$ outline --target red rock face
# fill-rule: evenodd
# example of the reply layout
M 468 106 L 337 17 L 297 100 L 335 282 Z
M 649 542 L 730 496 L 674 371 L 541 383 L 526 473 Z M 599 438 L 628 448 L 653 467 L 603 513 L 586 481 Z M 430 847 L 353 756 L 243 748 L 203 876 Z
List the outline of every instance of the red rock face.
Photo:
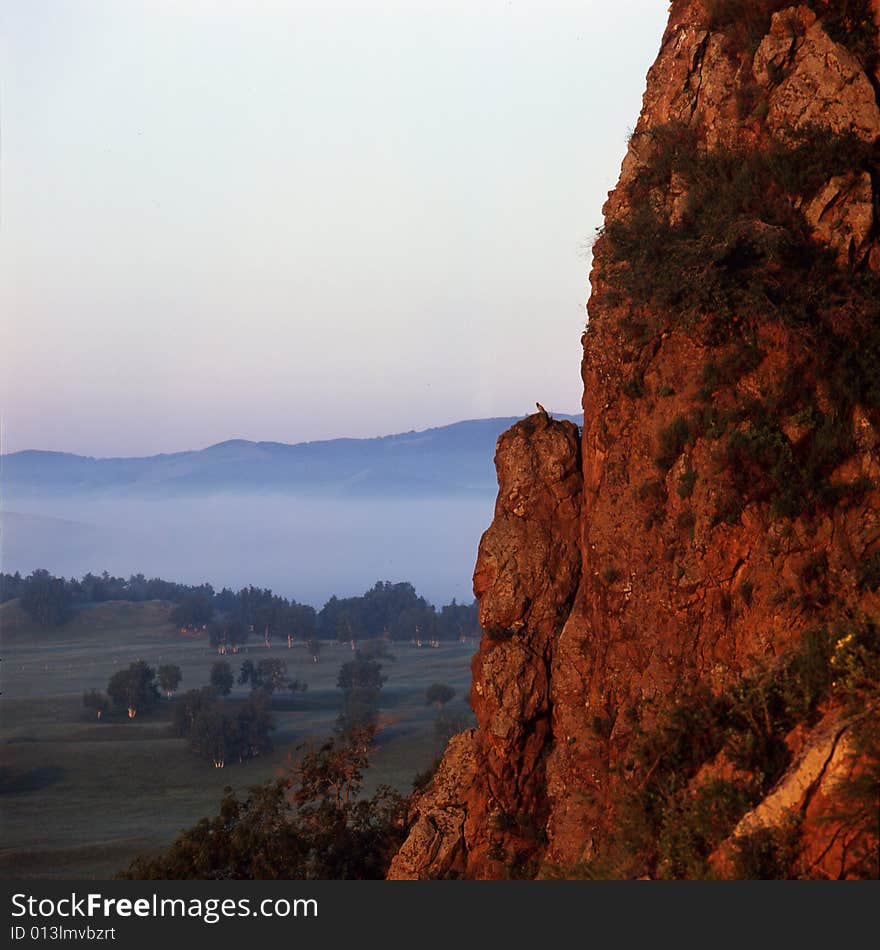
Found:
M 746 432 L 737 410 L 760 401 L 770 403 L 797 365 L 801 386 L 822 412 L 829 413 L 829 391 L 803 327 L 761 316 L 749 332 L 755 358 L 706 390 L 706 365 L 732 361 L 741 344 L 713 338 L 710 312 L 689 320 L 621 294 L 612 270 L 602 266 L 608 232 L 596 245 L 583 364 L 585 426 L 579 451 L 573 426 L 535 414 L 500 437 L 496 459 L 500 487 L 494 521 L 482 540 L 473 583 L 486 635 L 474 660 L 472 702 L 479 728 L 451 744 L 437 781 L 417 805 L 415 830 L 392 867 L 392 876 L 503 876 L 570 869 L 595 853 L 613 820 L 635 731 L 696 685 L 717 691 L 799 643 L 805 630 L 838 617 L 878 614 L 880 597 L 859 585 L 859 566 L 880 548 L 880 435 L 876 413 L 852 404 L 839 424 L 849 432 L 848 450 L 829 478 L 854 490 L 849 496 L 781 517 L 768 496 L 746 496 L 736 512 L 725 514 L 725 497 L 740 473 L 721 469 L 717 434 L 693 428 L 669 451 L 669 431 L 709 406 Z M 738 26 L 713 29 L 707 3 L 675 0 L 617 187 L 605 206 L 606 226 L 627 219 L 639 188 L 673 228 L 688 215 L 688 181 L 674 172 L 656 175 L 660 129 L 684 129 L 696 152 L 768 150 L 808 130 L 877 145 L 880 135 L 877 83 L 856 53 L 835 40 L 817 5 L 768 3 L 766 21 L 747 37 Z M 846 272 L 880 272 L 877 181 L 868 173 L 852 172 L 810 184 L 809 191 L 785 196 Z M 804 791 L 790 778 L 788 806 L 805 814 L 812 875 L 846 876 L 845 855 L 822 844 L 829 827 L 817 817 L 831 785 Z M 804 413 L 780 411 L 774 422 L 794 449 L 801 444 Z M 777 233 L 756 215 L 741 222 L 752 243 L 776 240 Z M 646 336 L 633 335 L 633 325 L 653 328 Z
M 418 802 L 413 832 L 392 865 L 391 876 L 399 878 L 432 876 L 503 877 L 511 873 L 534 873 L 544 848 L 547 807 L 545 764 L 551 743 L 550 670 L 555 642 L 569 613 L 580 578 L 580 510 L 582 490 L 579 432 L 573 423 L 553 420 L 541 412 L 522 420 L 499 438 L 496 455 L 499 491 L 493 522 L 481 540 L 473 582 L 485 635 L 474 658 L 471 703 L 481 728 L 452 741 L 431 788 Z

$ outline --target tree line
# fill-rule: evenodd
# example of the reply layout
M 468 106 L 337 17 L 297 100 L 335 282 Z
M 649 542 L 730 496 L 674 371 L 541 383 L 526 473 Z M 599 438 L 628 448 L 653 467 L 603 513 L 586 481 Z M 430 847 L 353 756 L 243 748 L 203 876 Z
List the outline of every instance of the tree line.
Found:
M 67 621 L 78 607 L 114 600 L 139 602 L 158 599 L 174 603 L 169 620 L 181 629 L 208 629 L 213 645 L 233 649 L 252 635 L 268 640 L 276 638 L 360 640 L 380 637 L 395 640 L 439 641 L 479 635 L 477 603 L 459 604 L 454 600 L 438 609 L 415 591 L 412 583 L 380 581 L 362 595 L 342 598 L 332 596 L 320 610 L 274 593 L 271 589 L 248 586 L 235 591 L 225 587 L 218 592 L 209 584 L 187 585 L 136 575 L 126 578 L 87 573 L 80 580 L 57 577 L 42 568 L 28 575 L 0 573 L 0 603 L 18 598 L 23 610 L 42 627 L 58 626 Z

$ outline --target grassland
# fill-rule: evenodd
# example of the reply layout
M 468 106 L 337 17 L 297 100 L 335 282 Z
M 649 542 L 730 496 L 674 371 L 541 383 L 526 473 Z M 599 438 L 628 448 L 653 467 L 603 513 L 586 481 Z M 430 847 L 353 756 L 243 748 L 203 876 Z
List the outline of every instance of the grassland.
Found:
M 226 785 L 239 790 L 277 774 L 300 743 L 328 735 L 342 704 L 335 676 L 351 653 L 346 647 L 326 644 L 316 665 L 303 647 L 249 645 L 248 659 L 268 655 L 286 659 L 290 674 L 308 683 L 307 692 L 273 699 L 273 753 L 220 770 L 190 753 L 185 740 L 172 736 L 170 726 L 173 701 L 163 700 L 158 712 L 132 720 L 97 720 L 82 705 L 82 693 L 89 688 L 104 689 L 111 674 L 139 657 L 152 665 L 175 662 L 183 672 L 182 690 L 205 685 L 216 654 L 204 637 L 183 636 L 167 623 L 168 606 L 159 602 L 102 604 L 79 615 L 59 629 L 35 629 L 13 601 L 0 606 L 0 632 L 3 644 L 0 797 L 3 837 L 0 853 L 0 877 L 89 879 L 111 877 L 138 853 L 159 851 L 184 828 L 215 811 Z M 434 650 L 395 644 L 395 661 L 384 664 L 388 679 L 381 698 L 381 727 L 374 764 L 367 777 L 367 792 L 384 782 L 407 793 L 415 774 L 427 768 L 443 746 L 435 734 L 436 710 L 424 706 L 425 688 L 436 680 L 454 685 L 458 694 L 448 712 L 468 716 L 469 665 L 474 646 L 455 643 Z M 245 696 L 244 687 L 236 687 L 232 696 Z M 242 657 L 230 657 L 234 668 Z

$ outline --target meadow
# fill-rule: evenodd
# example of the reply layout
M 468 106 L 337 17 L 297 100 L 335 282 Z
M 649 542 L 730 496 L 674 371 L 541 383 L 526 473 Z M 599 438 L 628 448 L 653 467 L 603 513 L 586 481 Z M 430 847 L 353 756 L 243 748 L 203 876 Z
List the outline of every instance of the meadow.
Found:
M 179 664 L 184 677 L 178 692 L 208 684 L 211 664 L 219 658 L 205 636 L 184 636 L 167 622 L 168 604 L 110 602 L 84 611 L 59 628 L 40 630 L 11 602 L 0 605 L 2 644 L 2 718 L 0 722 L 0 815 L 3 829 L 0 878 L 109 879 L 139 854 L 159 852 L 184 828 L 215 812 L 226 786 L 239 791 L 282 773 L 298 745 L 330 735 L 343 702 L 336 680 L 340 665 L 352 657 L 349 646 L 326 642 L 316 664 L 303 645 L 248 643 L 248 653 L 227 657 L 236 672 L 242 660 L 270 656 L 287 660 L 289 675 L 309 684 L 306 692 L 273 697 L 273 752 L 220 770 L 190 752 L 186 740 L 172 735 L 171 720 L 174 701 L 163 698 L 156 712 L 130 720 L 108 716 L 100 722 L 82 704 L 84 690 L 104 690 L 111 675 L 139 658 L 155 667 L 163 663 Z M 408 794 L 415 775 L 429 767 L 444 746 L 435 729 L 437 710 L 425 704 L 425 689 L 434 682 L 448 682 L 458 692 L 446 711 L 469 719 L 470 660 L 477 643 L 454 643 L 435 649 L 400 643 L 391 646 L 395 660 L 382 664 L 388 678 L 380 699 L 380 728 L 373 765 L 366 776 L 365 793 L 384 783 Z M 247 696 L 246 687 L 235 686 L 231 698 Z

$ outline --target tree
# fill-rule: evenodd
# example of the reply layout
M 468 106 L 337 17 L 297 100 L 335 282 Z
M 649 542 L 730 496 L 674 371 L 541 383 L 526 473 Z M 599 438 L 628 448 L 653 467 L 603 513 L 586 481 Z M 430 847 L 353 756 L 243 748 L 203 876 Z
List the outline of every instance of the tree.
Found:
M 239 646 L 246 641 L 248 634 L 247 628 L 239 618 L 226 616 L 212 621 L 208 629 L 209 637 L 211 645 L 217 647 L 220 653 L 237 652 Z
M 269 704 L 266 695 L 257 691 L 237 711 L 235 717 L 236 742 L 235 751 L 239 761 L 255 757 L 271 748 L 269 732 L 276 727 L 269 711 Z
M 142 659 L 130 664 L 127 669 L 119 671 L 112 676 L 108 684 L 107 691 L 114 704 L 127 709 L 129 718 L 134 718 L 139 711 L 148 711 L 154 707 L 159 698 L 159 692 L 155 682 L 155 671 Z
M 231 666 L 225 661 L 221 660 L 216 662 L 211 666 L 210 677 L 210 681 L 211 685 L 219 695 L 226 696 L 230 693 L 234 684 L 234 675 Z
M 304 880 L 383 879 L 406 833 L 406 804 L 399 794 L 384 785 L 369 799 L 363 798 L 363 773 L 369 766 L 367 748 L 337 737 L 317 746 L 302 747 L 300 759 L 289 764 L 286 776 L 250 788 L 244 800 L 228 789 L 217 816 L 204 819 L 177 838 L 165 854 L 157 858 L 138 857 L 120 877 L 131 879 L 293 879 Z
M 179 666 L 172 664 L 165 664 L 158 667 L 157 675 L 159 686 L 164 693 L 169 698 L 174 694 L 182 680 L 182 673 Z
M 213 704 L 200 711 L 193 723 L 189 736 L 191 748 L 196 753 L 212 760 L 215 768 L 221 768 L 225 766 L 226 759 L 233 747 L 235 739 L 231 718 Z
M 361 651 L 356 651 L 354 659 L 342 665 L 338 674 L 337 685 L 344 692 L 344 704 L 338 727 L 344 733 L 360 733 L 364 728 L 375 729 L 378 712 L 378 702 L 380 691 L 387 678 L 382 673 L 382 666 L 377 660 L 366 657 Z
M 250 685 L 253 690 L 261 690 L 269 694 L 289 687 L 291 682 L 288 676 L 286 661 L 272 658 L 264 658 L 255 664 L 250 660 L 244 661 L 240 670 L 238 681 L 240 685 Z
M 169 615 L 169 621 L 181 629 L 197 628 L 207 625 L 212 619 L 214 612 L 214 608 L 210 598 L 205 592 L 186 596 Z
M 174 725 L 175 733 L 188 739 L 191 750 L 200 756 L 211 759 L 215 768 L 223 768 L 229 762 L 253 758 L 270 748 L 269 732 L 275 727 L 268 710 L 268 699 L 264 693 L 256 692 L 246 701 L 236 705 L 218 702 L 217 690 L 213 686 L 190 691 L 183 695 L 175 710 Z
M 354 659 L 342 665 L 337 678 L 337 686 L 347 692 L 354 690 L 370 690 L 378 692 L 387 680 L 386 676 L 381 673 L 382 667 L 380 663 L 375 660 L 365 657 L 361 651 L 357 651 Z
M 394 639 L 410 639 L 418 626 L 426 637 L 432 636 L 436 618 L 435 610 L 425 599 L 417 595 L 412 585 L 408 583 L 393 583 L 379 581 L 362 596 L 345 598 L 330 597 L 318 615 L 318 627 L 324 637 L 335 637 L 341 640 L 356 640 L 389 636 Z
M 266 658 L 259 661 L 257 665 L 254 681 L 254 688 L 261 689 L 270 694 L 276 691 L 287 688 L 289 681 L 286 661 L 277 659 Z
M 441 712 L 445 705 L 453 699 L 456 694 L 456 690 L 447 684 L 443 683 L 434 683 L 426 689 L 426 705 L 436 705 Z
M 17 570 L 14 575 L 0 572 L 0 604 L 15 598 L 22 597 L 25 589 L 25 581 Z
M 93 689 L 84 694 L 83 701 L 85 707 L 95 712 L 96 718 L 100 720 L 110 706 L 110 700 L 108 696 Z
M 181 696 L 174 707 L 173 724 L 175 735 L 182 737 L 188 737 L 196 719 L 203 710 L 217 702 L 217 693 L 213 686 L 206 686 L 199 689 L 193 689 L 189 690 Z
M 283 624 L 286 632 L 301 639 L 309 639 L 315 636 L 317 617 L 315 609 L 309 605 L 299 604 L 293 600 L 283 614 Z
M 438 617 L 438 634 L 441 639 L 459 639 L 469 636 L 479 636 L 480 632 L 477 601 L 473 601 L 470 605 L 458 604 L 454 598 L 452 602 L 442 608 Z
M 72 598 L 71 593 L 64 579 L 55 577 L 43 568 L 34 571 L 25 579 L 20 601 L 23 610 L 43 627 L 58 626 L 67 619 Z

